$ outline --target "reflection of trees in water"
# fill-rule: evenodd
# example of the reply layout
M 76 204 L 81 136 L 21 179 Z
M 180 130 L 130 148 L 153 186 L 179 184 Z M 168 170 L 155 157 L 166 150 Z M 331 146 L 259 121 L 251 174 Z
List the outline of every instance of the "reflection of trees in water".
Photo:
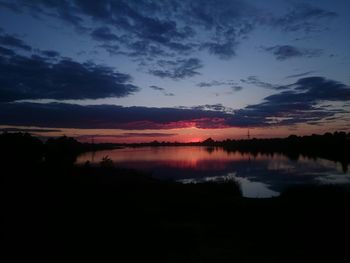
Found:
M 298 161 L 301 155 L 311 158 L 316 158 L 318 157 L 334 161 L 341 163 L 343 172 L 346 173 L 350 162 L 350 133 L 346 134 L 345 132 L 336 132 L 334 133 L 327 133 L 323 135 L 315 135 L 299 137 L 294 135 L 289 136 L 288 138 L 266 139 L 236 140 L 226 140 L 217 144 L 223 146 L 226 151 L 236 151 L 250 153 L 253 155 L 262 154 L 273 155 L 275 153 L 283 154 L 293 161 Z
M 343 172 L 346 173 L 347 173 L 348 169 L 348 163 L 344 162 L 341 162 Z
M 94 163 L 95 161 L 95 153 L 97 152 L 93 151 L 91 153 L 91 162 Z
M 204 148 L 206 149 L 205 150 L 210 154 L 211 154 L 215 151 L 215 147 L 208 146 Z

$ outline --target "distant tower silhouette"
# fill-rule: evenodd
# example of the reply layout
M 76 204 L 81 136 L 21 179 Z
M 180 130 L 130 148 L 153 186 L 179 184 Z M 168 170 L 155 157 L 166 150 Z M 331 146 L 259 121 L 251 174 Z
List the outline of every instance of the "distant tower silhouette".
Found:
M 249 141 L 250 137 L 250 132 L 248 128 L 247 138 Z
M 91 152 L 91 162 L 94 163 L 95 159 L 95 151 L 93 146 L 92 150 L 93 149 Z M 91 144 L 94 145 L 95 141 L 94 142 L 95 137 L 93 134 L 91 137 Z

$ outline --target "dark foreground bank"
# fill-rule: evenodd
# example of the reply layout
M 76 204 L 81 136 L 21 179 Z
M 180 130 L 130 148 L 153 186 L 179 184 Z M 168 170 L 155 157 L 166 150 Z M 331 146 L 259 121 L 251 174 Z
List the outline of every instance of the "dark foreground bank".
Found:
M 334 186 L 320 187 L 305 186 L 288 190 L 281 197 L 269 199 L 242 199 L 238 185 L 234 183 L 187 185 L 158 181 L 134 171 L 117 169 L 110 167 L 53 167 L 47 164 L 28 165 L 22 166 L 8 163 L 10 170 L 2 175 L 5 197 L 5 218 L 2 228 L 6 249 L 13 259 L 76 260 L 92 259 L 101 261 L 107 258 L 117 262 L 143 261 L 150 260 L 154 262 L 316 262 L 323 260 L 330 262 L 341 262 L 348 257 L 349 219 L 349 195 L 347 189 Z
M 184 185 L 172 182 L 158 181 L 145 174 L 134 171 L 114 168 L 109 160 L 105 159 L 99 167 L 93 167 L 88 164 L 78 167 L 73 165 L 77 154 L 84 150 L 68 137 L 49 141 L 44 145 L 38 140 L 28 135 L 18 134 L 16 135 L 3 135 L 0 154 L 1 166 L 1 191 L 3 198 L 1 232 L 4 243 L 2 256 L 7 262 L 36 261 L 83 261 L 87 259 L 99 262 L 111 261 L 116 262 L 297 262 L 348 262 L 348 240 L 350 235 L 349 192 L 347 186 L 302 186 L 285 191 L 280 197 L 268 199 L 247 199 L 242 197 L 239 186 L 234 182 L 211 184 Z

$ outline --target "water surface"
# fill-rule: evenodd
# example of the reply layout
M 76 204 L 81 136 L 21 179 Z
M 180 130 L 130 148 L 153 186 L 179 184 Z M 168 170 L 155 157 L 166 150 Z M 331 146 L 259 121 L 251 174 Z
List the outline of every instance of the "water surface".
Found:
M 174 180 L 186 183 L 210 181 L 220 181 L 233 179 L 240 182 L 244 196 L 249 197 L 266 197 L 277 196 L 282 190 L 291 185 L 300 184 L 311 184 L 316 183 L 320 184 L 331 183 L 350 183 L 350 171 L 344 172 L 341 164 L 323 159 L 312 159 L 304 157 L 299 157 L 298 160 L 292 160 L 285 156 L 280 154 L 268 155 L 262 155 L 244 154 L 237 152 L 228 152 L 221 148 L 210 148 L 202 146 L 179 146 L 175 147 L 148 147 L 126 148 L 85 153 L 78 157 L 77 163 L 82 164 L 88 161 L 95 164 L 99 163 L 103 157 L 107 156 L 112 159 L 115 165 L 120 167 L 129 168 L 150 172 L 153 177 L 165 180 Z

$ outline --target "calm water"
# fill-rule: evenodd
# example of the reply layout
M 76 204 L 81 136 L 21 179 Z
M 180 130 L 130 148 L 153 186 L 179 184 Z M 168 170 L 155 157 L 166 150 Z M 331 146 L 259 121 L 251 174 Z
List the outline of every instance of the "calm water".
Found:
M 278 195 L 282 190 L 291 185 L 297 184 L 322 183 L 350 183 L 350 172 L 343 172 L 342 166 L 338 163 L 322 159 L 312 159 L 301 157 L 297 160 L 291 160 L 286 156 L 275 154 L 273 156 L 263 155 L 242 154 L 237 152 L 227 152 L 220 148 L 196 147 L 183 146 L 185 147 L 154 147 L 128 148 L 100 151 L 93 153 L 86 153 L 78 157 L 77 163 L 82 164 L 89 160 L 92 163 L 99 163 L 103 157 L 107 156 L 113 160 L 116 166 L 136 169 L 144 171 L 151 172 L 155 178 L 180 181 L 184 183 L 210 181 L 218 181 L 235 179 L 240 182 L 244 196 L 249 197 L 269 197 Z

